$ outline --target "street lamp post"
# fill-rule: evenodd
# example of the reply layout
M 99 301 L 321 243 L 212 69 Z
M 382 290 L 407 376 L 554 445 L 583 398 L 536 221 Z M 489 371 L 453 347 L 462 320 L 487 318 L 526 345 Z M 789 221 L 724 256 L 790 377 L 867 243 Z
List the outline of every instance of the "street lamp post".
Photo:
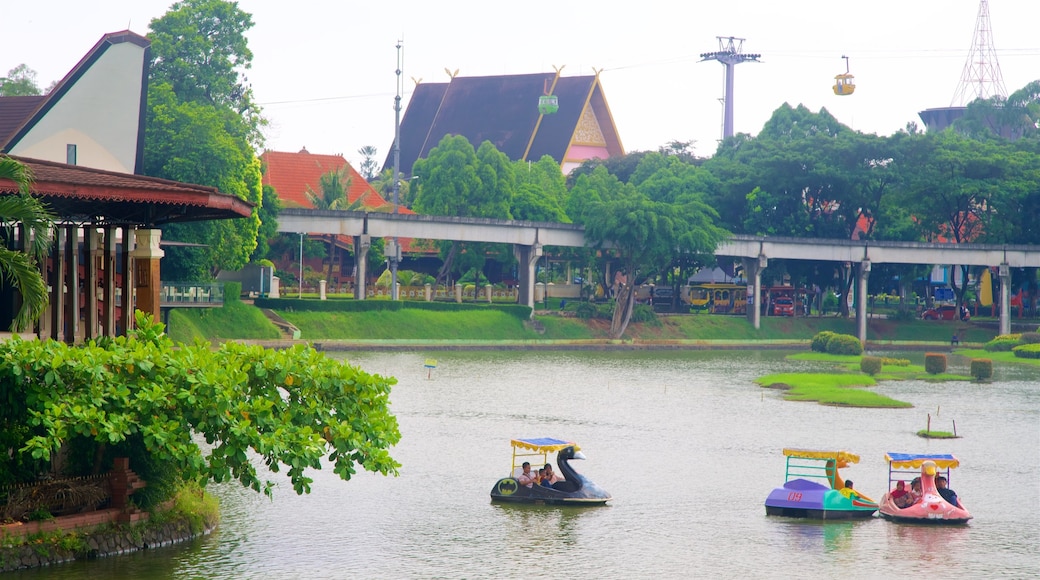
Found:
M 298 296 L 301 300 L 302 298 L 303 272 L 303 248 L 304 234 L 302 231 L 300 234 L 300 240 L 299 255 L 300 259 L 299 270 L 299 292 Z
M 394 159 L 393 178 L 393 213 L 398 215 L 400 183 L 400 120 L 402 85 L 403 60 L 402 39 L 397 42 L 396 92 L 394 105 L 395 117 Z M 399 300 L 399 293 L 397 279 L 398 262 L 400 258 L 400 250 L 398 239 L 395 235 L 391 240 L 390 256 L 391 286 L 391 300 Z

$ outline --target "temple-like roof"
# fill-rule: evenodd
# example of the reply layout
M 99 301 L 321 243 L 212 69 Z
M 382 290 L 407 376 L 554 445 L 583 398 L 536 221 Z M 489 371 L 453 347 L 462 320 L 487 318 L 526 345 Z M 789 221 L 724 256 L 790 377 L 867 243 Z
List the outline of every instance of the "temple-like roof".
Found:
M 248 217 L 253 211 L 253 204 L 210 187 L 182 183 L 163 179 L 120 173 L 53 162 L 10 156 L 29 167 L 35 177 L 30 193 L 41 198 L 62 223 L 93 223 L 97 224 L 158 226 L 166 223 Z M 0 179 L 0 195 L 17 194 L 17 189 L 12 181 Z
M 401 122 L 400 171 L 410 176 L 415 161 L 426 157 L 445 135 L 462 135 L 476 148 L 488 140 L 512 160 L 536 160 L 547 154 L 562 165 L 566 162 L 585 159 L 585 154 L 572 151 L 572 145 L 586 145 L 598 147 L 609 155 L 623 155 L 624 151 L 605 100 L 598 76 L 557 77 L 556 73 L 473 77 L 454 77 L 449 83 L 426 83 L 417 85 Z M 558 112 L 541 116 L 538 109 L 539 99 L 550 87 L 558 102 Z M 393 168 L 393 150 L 384 162 L 384 170 Z M 590 125 L 593 131 L 584 131 Z
M 347 168 L 350 180 L 350 184 L 347 194 L 348 203 L 354 203 L 362 197 L 362 206 L 367 209 L 378 209 L 390 204 L 346 161 L 342 155 L 313 154 L 304 149 L 297 153 L 273 151 L 266 151 L 260 156 L 264 166 L 263 183 L 274 188 L 284 207 L 313 208 L 313 204 L 306 194 L 307 188 L 320 195 L 320 177 L 326 173 Z

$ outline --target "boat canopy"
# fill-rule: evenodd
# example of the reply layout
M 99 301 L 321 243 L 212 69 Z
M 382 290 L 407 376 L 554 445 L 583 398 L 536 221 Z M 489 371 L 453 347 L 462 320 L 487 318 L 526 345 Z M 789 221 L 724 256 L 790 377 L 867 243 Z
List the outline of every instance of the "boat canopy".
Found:
M 783 452 L 785 456 L 798 458 L 826 460 L 831 459 L 836 460 L 838 468 L 842 468 L 847 467 L 849 463 L 858 463 L 860 459 L 858 455 L 843 451 L 812 450 L 783 448 Z
M 896 453 L 890 452 L 885 455 L 886 460 L 890 462 L 890 469 L 899 469 L 920 468 L 925 461 L 933 461 L 939 469 L 947 469 L 954 468 L 959 466 L 959 460 L 951 454 L 918 454 Z
M 578 445 L 572 442 L 551 438 L 546 437 L 542 438 L 512 439 L 511 442 L 514 448 L 518 448 L 531 451 L 537 453 L 546 453 L 557 452 L 569 446 L 573 446 L 576 451 L 580 449 Z

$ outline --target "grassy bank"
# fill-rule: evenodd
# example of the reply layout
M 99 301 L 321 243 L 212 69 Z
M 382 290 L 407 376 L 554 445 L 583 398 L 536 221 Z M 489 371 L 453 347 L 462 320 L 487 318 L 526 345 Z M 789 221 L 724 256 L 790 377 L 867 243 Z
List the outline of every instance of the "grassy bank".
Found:
M 608 338 L 609 320 L 585 321 L 553 311 L 538 311 L 535 318 L 545 330 L 541 334 L 531 325 L 500 312 L 489 311 L 441 312 L 412 310 L 397 312 L 277 312 L 300 329 L 303 340 L 357 340 L 380 339 L 445 340 L 602 340 Z M 856 320 L 833 317 L 787 318 L 763 317 L 757 331 L 744 317 L 699 314 L 695 315 L 657 316 L 655 321 L 630 324 L 624 338 L 637 341 L 722 340 L 760 340 L 775 341 L 808 340 L 819 331 L 828 330 L 844 334 L 856 334 Z M 171 312 L 169 333 L 176 341 L 191 342 L 196 338 L 215 340 L 246 339 L 265 340 L 281 338 L 279 330 L 252 305 L 230 301 L 221 309 L 178 309 Z M 955 332 L 963 343 L 983 344 L 997 335 L 994 327 L 960 322 L 871 319 L 868 323 L 868 340 L 878 342 L 947 343 Z

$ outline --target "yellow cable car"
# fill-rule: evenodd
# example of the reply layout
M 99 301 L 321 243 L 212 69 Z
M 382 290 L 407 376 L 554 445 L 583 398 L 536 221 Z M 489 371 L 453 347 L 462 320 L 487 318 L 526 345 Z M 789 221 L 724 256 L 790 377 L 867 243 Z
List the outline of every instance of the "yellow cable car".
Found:
M 854 75 L 850 74 L 849 70 L 848 57 L 843 55 L 842 58 L 846 60 L 847 69 L 846 73 L 837 75 L 834 77 L 835 83 L 832 88 L 835 95 L 842 96 L 850 95 L 854 93 L 856 86 L 854 82 Z

